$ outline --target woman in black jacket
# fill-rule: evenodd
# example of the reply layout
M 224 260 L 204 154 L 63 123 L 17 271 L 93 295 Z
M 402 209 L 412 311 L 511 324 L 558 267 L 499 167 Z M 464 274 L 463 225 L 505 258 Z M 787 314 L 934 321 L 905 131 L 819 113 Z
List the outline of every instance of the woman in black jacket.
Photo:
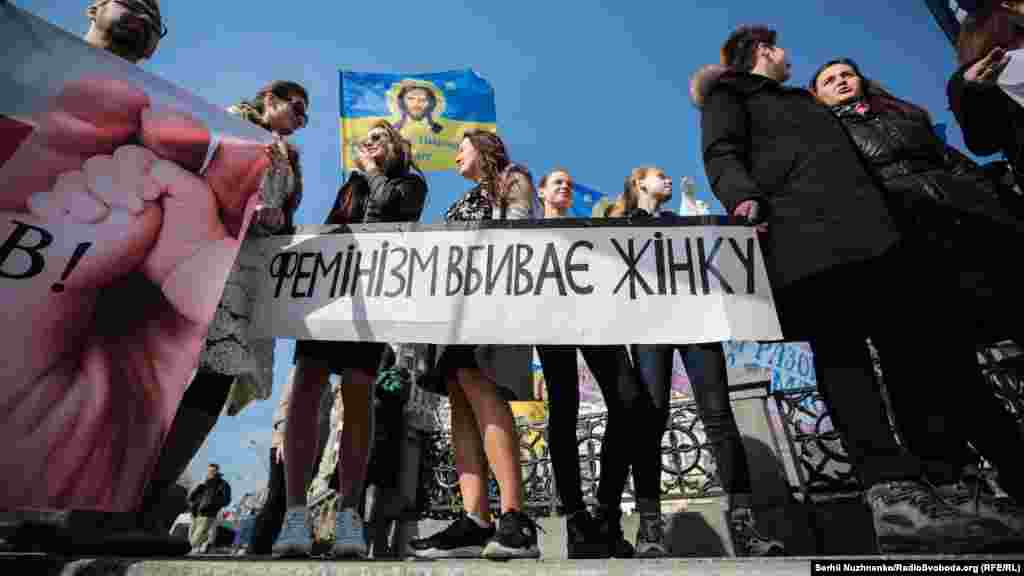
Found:
M 981 311 L 936 313 L 936 304 L 982 302 L 994 277 L 987 268 L 968 264 L 978 258 L 976 237 L 988 237 L 993 228 L 1012 235 L 1014 220 L 1004 209 L 987 174 L 966 157 L 939 139 L 925 110 L 893 96 L 865 78 L 853 60 L 841 59 L 825 63 L 811 79 L 809 89 L 842 121 L 866 164 L 881 184 L 903 235 L 901 250 L 909 267 L 918 273 L 922 288 L 922 334 L 937 334 L 924 328 L 934 322 L 940 338 L 923 338 L 908 342 L 881 334 L 873 338 L 882 356 L 885 376 L 900 384 L 889 389 L 898 427 L 908 448 L 927 462 L 932 483 L 944 485 L 941 493 L 958 505 L 969 506 L 966 495 L 957 492 L 958 471 L 972 460 L 965 443 L 969 441 L 998 468 L 1002 487 L 1018 499 L 1022 495 L 1024 436 L 1014 417 L 1005 410 L 979 372 L 974 347 L 981 335 L 970 328 Z M 1019 511 L 984 499 L 980 511 L 1019 532 L 1024 528 L 1024 518 Z M 884 364 L 887 355 L 911 355 L 919 351 L 920 365 Z M 934 304 L 927 298 L 928 291 L 939 294 Z
M 356 511 L 367 469 L 372 433 L 372 389 L 386 343 L 364 342 L 299 341 L 296 346 L 296 368 L 286 422 L 285 455 L 287 506 L 283 528 L 273 547 L 276 556 L 304 556 L 310 553 L 312 543 L 307 525 L 306 496 L 306 477 L 315 457 L 317 446 L 317 409 L 323 386 L 327 384 L 330 373 L 350 372 L 342 387 L 345 420 L 340 443 L 338 465 L 340 495 L 335 530 L 334 556 L 366 557 L 367 549 L 361 517 Z M 374 123 L 358 148 L 358 172 L 354 172 L 340 189 L 334 206 L 327 219 L 327 224 L 346 224 L 417 221 L 425 204 L 427 185 L 414 161 L 410 144 L 387 121 Z
M 715 458 L 718 478 L 727 495 L 730 527 L 737 554 L 753 556 L 781 555 L 785 552 L 783 542 L 763 536 L 757 529 L 753 513 L 753 490 L 747 457 L 729 398 L 725 357 L 721 343 L 685 344 L 632 344 L 631 352 L 641 396 L 640 406 L 648 413 L 638 420 L 633 467 L 636 500 L 640 518 L 636 543 L 637 556 L 666 555 L 660 517 L 661 443 L 669 418 L 673 355 L 678 351 L 684 363 L 701 419 Z M 623 194 L 608 210 L 608 216 L 623 216 L 636 221 L 651 220 L 655 222 L 672 217 L 672 213 L 662 213 L 661 208 L 672 196 L 672 181 L 659 167 L 636 167 L 625 180 Z

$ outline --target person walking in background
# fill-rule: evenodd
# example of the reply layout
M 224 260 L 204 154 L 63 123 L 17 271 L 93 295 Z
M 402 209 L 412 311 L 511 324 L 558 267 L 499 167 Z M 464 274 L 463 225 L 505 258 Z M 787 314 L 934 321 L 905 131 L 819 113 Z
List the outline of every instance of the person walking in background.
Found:
M 204 553 L 215 544 L 219 512 L 231 502 L 231 490 L 230 486 L 220 473 L 219 464 L 210 463 L 206 480 L 195 488 L 189 496 L 189 505 L 192 518 L 192 524 L 189 535 L 189 540 L 192 547 L 192 553 Z

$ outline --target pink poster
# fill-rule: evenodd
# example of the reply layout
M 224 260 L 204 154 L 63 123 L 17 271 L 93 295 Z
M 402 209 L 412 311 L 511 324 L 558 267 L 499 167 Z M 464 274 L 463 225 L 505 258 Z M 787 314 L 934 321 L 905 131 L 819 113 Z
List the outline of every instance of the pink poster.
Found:
M 200 349 L 251 214 L 259 200 L 258 190 L 269 160 L 264 147 L 269 135 L 118 58 L 91 48 L 74 37 L 10 5 L 0 6 L 0 36 L 6 40 L 0 66 L 0 285 L 5 322 L 0 350 L 0 434 L 6 445 L 0 452 L 0 509 L 72 509 L 123 512 L 136 509 L 181 396 L 195 369 Z

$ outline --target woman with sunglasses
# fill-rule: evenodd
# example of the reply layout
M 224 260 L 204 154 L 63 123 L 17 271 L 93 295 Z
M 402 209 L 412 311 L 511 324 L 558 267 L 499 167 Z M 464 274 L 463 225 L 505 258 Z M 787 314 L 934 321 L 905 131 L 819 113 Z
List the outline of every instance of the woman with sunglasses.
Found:
M 228 414 L 235 415 L 251 400 L 267 398 L 271 395 L 274 340 L 249 339 L 248 326 L 250 296 L 245 279 L 249 267 L 244 261 L 244 246 L 238 260 L 230 273 L 200 356 L 198 370 L 179 405 L 143 504 L 143 510 L 154 509 L 166 491 L 180 476 L 198 451 L 214 426 L 230 395 Z M 244 101 L 229 108 L 227 112 L 242 117 L 274 134 L 273 142 L 267 146 L 272 161 L 262 184 L 262 206 L 255 212 L 246 235 L 257 238 L 286 232 L 292 228 L 292 217 L 301 200 L 302 184 L 298 150 L 284 139 L 306 125 L 307 92 L 301 85 L 288 81 L 275 81 L 261 89 L 253 100 Z
M 367 549 L 362 518 L 358 511 L 366 477 L 373 434 L 373 385 L 387 344 L 376 342 L 306 341 L 297 342 L 295 353 L 296 366 L 285 424 L 284 455 L 287 508 L 282 529 L 273 547 L 274 555 L 280 557 L 309 556 L 312 546 L 306 503 L 306 491 L 309 473 L 313 467 L 318 443 L 317 412 L 322 391 L 332 373 L 344 375 L 341 391 L 344 416 L 337 465 L 339 494 L 332 553 L 336 557 L 366 557 Z M 356 168 L 341 189 L 326 222 L 334 225 L 418 221 L 427 197 L 426 181 L 415 162 L 410 142 L 403 138 L 387 121 L 377 121 L 357 146 Z

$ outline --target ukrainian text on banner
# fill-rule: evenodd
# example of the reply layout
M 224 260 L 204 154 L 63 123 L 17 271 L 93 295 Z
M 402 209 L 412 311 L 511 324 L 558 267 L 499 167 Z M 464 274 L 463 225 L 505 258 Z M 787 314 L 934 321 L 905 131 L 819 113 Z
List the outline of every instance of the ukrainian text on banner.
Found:
M 356 148 L 375 122 L 386 120 L 411 142 L 418 165 L 423 171 L 445 171 L 455 168 L 454 161 L 463 132 L 471 129 L 497 130 L 494 92 L 490 84 L 471 70 L 420 74 L 398 74 L 341 72 L 341 145 L 343 170 L 355 169 Z
M 624 221 L 562 221 L 558 223 L 500 223 L 423 226 L 390 224 L 353 227 L 310 227 L 309 232 L 352 231 L 348 233 L 303 234 L 261 240 L 265 265 L 257 284 L 253 329 L 262 337 L 470 344 L 558 344 L 681 343 L 739 340 L 776 340 L 781 334 L 754 229 L 728 222 L 724 217 L 696 217 L 657 227 L 630 225 Z
M 135 511 L 191 373 L 252 210 L 267 159 L 263 132 L 116 57 L 93 48 L 48 23 L 5 3 L 0 6 L 0 34 L 7 47 L 0 55 L 0 285 L 5 330 L 0 338 L 0 433 L 7 445 L 0 453 L 0 477 L 4 478 L 0 509 L 74 509 L 122 512 Z M 218 150 L 205 174 L 197 174 L 213 143 L 212 130 L 222 133 Z
M 731 385 L 756 382 L 769 382 L 769 390 L 773 393 L 797 393 L 815 390 L 817 386 L 812 350 L 807 342 L 723 342 L 727 363 L 727 369 Z

